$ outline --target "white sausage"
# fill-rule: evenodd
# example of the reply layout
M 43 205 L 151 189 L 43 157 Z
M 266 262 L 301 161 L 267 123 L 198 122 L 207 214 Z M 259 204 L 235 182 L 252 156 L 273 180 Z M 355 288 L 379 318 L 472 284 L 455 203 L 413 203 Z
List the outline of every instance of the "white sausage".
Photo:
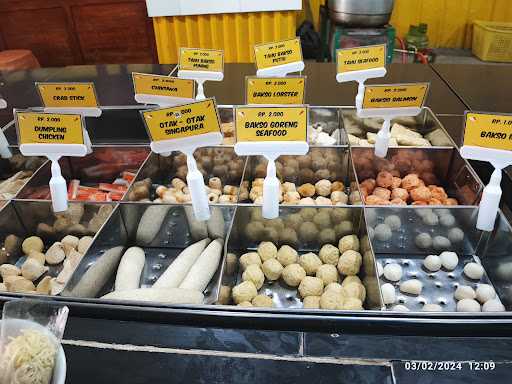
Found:
M 205 221 L 200 221 L 196 219 L 191 206 L 185 206 L 184 209 L 186 216 L 189 228 L 190 233 L 192 237 L 192 239 L 196 241 L 204 239 L 208 237 L 207 225 Z
M 204 300 L 204 295 L 200 292 L 176 288 L 163 289 L 149 288 L 137 288 L 139 289 L 134 289 L 119 291 L 114 291 L 101 297 L 102 299 L 115 300 L 126 300 L 150 302 L 158 302 L 168 304 L 202 304 Z
M 222 209 L 219 207 L 211 207 L 211 217 L 207 222 L 207 226 L 209 237 L 213 239 L 220 238 L 224 239 L 225 235 L 225 223 Z
M 124 247 L 118 246 L 107 251 L 100 257 L 94 263 L 83 275 L 77 284 L 70 292 L 69 296 L 76 297 L 96 297 L 113 273 L 118 264 L 123 252 Z
M 131 247 L 126 251 L 122 257 L 119 265 L 117 271 L 114 290 L 118 291 L 122 290 L 137 289 L 140 285 L 140 279 L 145 263 L 145 253 L 143 249 L 138 247 Z
M 182 251 L 174 261 L 169 266 L 154 284 L 152 288 L 177 288 L 183 280 L 193 265 L 194 264 L 210 241 L 211 240 L 207 238 L 191 245 Z
M 137 229 L 136 238 L 137 243 L 141 245 L 149 245 L 154 239 L 159 232 L 171 206 L 159 205 L 152 205 L 147 208 L 141 218 Z
M 203 251 L 188 273 L 179 287 L 181 288 L 195 290 L 201 292 L 203 292 L 214 275 L 218 267 L 220 261 L 223 248 L 223 239 L 216 239 Z

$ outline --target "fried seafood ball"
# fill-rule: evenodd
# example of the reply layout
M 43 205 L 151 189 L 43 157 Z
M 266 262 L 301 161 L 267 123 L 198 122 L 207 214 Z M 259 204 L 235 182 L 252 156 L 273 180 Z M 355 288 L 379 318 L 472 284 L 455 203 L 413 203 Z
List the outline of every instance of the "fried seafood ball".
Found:
M 242 255 L 239 260 L 242 270 L 244 270 L 250 265 L 254 264 L 260 266 L 261 266 L 262 263 L 259 255 L 255 252 L 250 252 Z
M 278 280 L 281 276 L 283 270 L 283 266 L 277 261 L 278 260 L 273 258 L 265 261 L 262 266 L 262 270 L 266 278 L 273 281 Z
M 390 172 L 386 171 L 382 171 L 378 173 L 376 180 L 376 185 L 383 188 L 390 188 L 393 184 L 393 176 Z
M 296 250 L 291 247 L 287 245 L 282 245 L 277 253 L 277 260 L 281 265 L 286 267 L 287 266 L 291 264 L 297 263 L 298 258 L 298 254 Z
M 237 305 L 237 306 L 244 307 L 253 307 L 252 303 L 248 301 L 244 301 L 238 304 Z
M 366 204 L 369 205 L 388 205 L 389 203 L 389 201 L 378 196 L 373 195 L 369 195 L 365 200 Z
M 354 281 L 346 284 L 342 285 L 342 292 L 343 296 L 348 297 L 353 297 L 358 299 L 364 302 L 364 301 L 366 297 L 366 290 L 364 286 L 361 282 Z
M 391 195 L 391 191 L 388 189 L 381 187 L 376 187 L 373 192 L 373 195 L 378 197 L 384 200 L 389 200 Z
M 334 229 L 337 237 L 342 237 L 349 234 L 353 233 L 354 230 L 352 221 L 343 221 L 335 226 Z
M 289 215 L 284 219 L 287 228 L 288 227 L 295 229 L 295 230 L 299 228 L 301 223 L 304 221 L 303 217 L 298 213 L 293 213 Z
M 298 203 L 298 205 L 316 205 L 316 204 L 315 200 L 310 197 L 306 197 L 308 198 L 302 198 Z
M 264 275 L 259 265 L 253 264 L 251 264 L 246 268 L 242 275 L 242 280 L 245 281 L 249 281 L 253 282 L 257 289 L 259 289 L 263 286 L 264 280 Z
M 317 205 L 331 205 L 333 204 L 331 200 L 328 198 L 322 196 L 318 196 L 317 198 L 316 196 L 315 203 Z
M 308 296 L 304 298 L 303 303 L 303 308 L 308 309 L 319 309 L 320 307 L 320 296 Z
M 360 247 L 360 245 L 359 240 L 357 236 L 352 234 L 353 235 L 348 235 L 343 237 L 339 240 L 338 247 L 341 253 L 346 252 L 344 251 L 350 250 L 359 251 Z
M 331 220 L 331 216 L 328 209 L 323 209 L 318 211 L 318 213 L 314 216 L 313 221 L 317 226 L 317 227 L 321 229 L 326 228 L 330 228 L 332 225 Z
M 400 199 L 404 201 L 405 203 L 409 198 L 409 194 L 407 190 L 403 188 L 399 188 L 397 187 L 392 190 L 390 195 L 391 199 Z
M 366 188 L 365 189 L 369 192 L 367 193 L 372 193 L 376 186 L 376 182 L 375 179 L 369 178 L 360 183 L 360 187 Z
M 305 276 L 306 278 L 306 271 L 301 265 L 297 264 L 290 264 L 285 267 L 282 272 L 282 277 L 286 284 L 292 287 L 297 287 L 300 283 Z
M 326 244 L 320 249 L 319 256 L 322 262 L 326 264 L 337 265 L 339 259 L 340 253 L 338 248 L 331 244 Z
M 257 252 L 259 256 L 263 262 L 271 258 L 275 258 L 277 257 L 277 253 L 278 251 L 276 246 L 271 242 L 262 242 L 258 245 Z
M 338 310 L 342 309 L 344 302 L 344 300 L 342 296 L 334 291 L 330 290 L 332 291 L 327 291 L 325 292 L 321 295 L 319 304 L 321 309 L 334 310 Z
M 336 233 L 334 229 L 328 228 L 326 228 L 321 230 L 318 238 L 319 244 L 324 245 L 322 244 L 333 243 L 336 241 Z
M 335 266 L 330 264 L 324 264 L 317 269 L 316 276 L 317 277 L 323 280 L 325 286 L 326 285 L 338 281 L 338 272 Z
M 304 222 L 300 225 L 299 232 L 299 237 L 302 241 L 309 242 L 314 240 L 317 238 L 319 233 L 317 228 L 315 224 L 311 222 Z
M 335 291 L 336 293 L 342 295 L 344 294 L 343 290 L 343 286 L 337 282 L 331 282 L 324 288 L 324 292 L 331 290 Z
M 298 243 L 298 236 L 296 232 L 293 228 L 285 228 L 280 232 L 279 237 L 280 242 L 283 244 L 294 246 Z
M 305 183 L 307 184 L 303 184 L 297 188 L 297 192 L 303 197 L 311 197 L 315 195 L 315 190 L 316 192 L 315 186 L 309 183 Z
M 307 275 L 315 275 L 319 267 L 322 266 L 322 260 L 315 254 L 310 252 L 299 257 L 299 263 L 305 271 Z
M 393 189 L 401 187 L 402 179 L 399 177 L 393 176 L 393 180 L 392 184 L 390 188 Z
M 351 219 L 352 213 L 351 215 L 351 210 L 348 208 L 335 208 L 329 210 L 331 213 L 332 222 L 335 224 L 341 223 L 343 221 Z
M 362 257 L 360 253 L 356 251 L 352 250 L 347 250 L 340 256 L 337 267 L 340 274 L 348 276 L 349 275 L 354 275 L 358 274 L 362 263 Z
M 326 197 L 330 195 L 331 193 L 332 183 L 328 180 L 319 180 L 315 185 L 315 190 L 317 195 Z
M 310 276 L 305 276 L 299 285 L 298 290 L 300 294 L 303 298 L 310 296 L 321 296 L 323 292 L 323 286 L 324 288 L 323 280 L 319 278 Z
M 356 298 L 350 297 L 345 299 L 343 305 L 342 309 L 345 310 L 364 310 L 362 301 Z
M 338 205 L 344 205 L 348 203 L 348 196 L 345 192 L 341 191 L 333 191 L 331 194 L 330 198 L 333 204 Z
M 257 241 L 261 239 L 261 236 L 265 228 L 262 222 L 257 221 L 253 221 L 248 224 L 245 229 L 245 233 L 248 238 L 249 239 L 253 241 Z
M 249 281 L 245 281 L 240 284 L 234 287 L 232 291 L 232 296 L 235 303 L 238 304 L 245 302 L 249 302 L 257 295 L 257 291 L 256 287 L 253 282 Z
M 349 196 L 349 200 L 350 204 L 354 205 L 361 204 L 361 196 L 360 192 L 356 190 L 352 190 Z
M 304 222 L 305 221 L 312 221 L 317 212 L 317 210 L 316 208 L 308 207 L 309 208 L 304 208 L 300 210 L 300 214 L 302 217 Z
M 421 185 L 421 181 L 418 176 L 417 174 L 407 174 L 402 180 L 402 188 L 407 189 L 405 190 L 409 191 L 420 186 Z
M 254 307 L 273 307 L 273 303 L 272 299 L 268 296 L 263 294 L 259 294 L 253 298 L 252 302 L 251 302 Z
M 331 193 L 334 192 L 339 192 L 337 191 L 344 192 L 345 190 L 345 186 L 343 182 L 339 181 L 334 181 L 331 186 Z M 336 165 L 337 167 L 337 164 Z

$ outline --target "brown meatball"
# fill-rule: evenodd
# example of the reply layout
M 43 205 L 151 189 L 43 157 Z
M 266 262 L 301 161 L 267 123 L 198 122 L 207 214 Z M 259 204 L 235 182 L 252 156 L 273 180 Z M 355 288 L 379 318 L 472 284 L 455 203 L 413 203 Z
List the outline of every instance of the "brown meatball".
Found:
M 407 190 L 403 188 L 394 188 L 391 192 L 391 199 L 400 199 L 404 201 L 407 201 L 409 198 L 409 194 Z
M 399 198 L 395 198 L 390 201 L 391 206 L 392 205 L 407 205 L 407 203 L 403 200 Z
M 376 180 L 376 184 L 381 187 L 386 188 L 388 188 L 392 186 L 393 182 L 393 177 L 391 173 L 386 171 L 381 171 L 377 176 Z
M 429 185 L 428 187 L 431 192 L 431 197 L 434 199 L 440 200 L 441 202 L 447 199 L 449 197 L 448 196 L 445 191 L 444 188 L 433 185 Z
M 391 189 L 398 188 L 401 186 L 402 180 L 400 177 L 395 177 L 394 175 L 393 179 Z
M 417 187 L 420 186 L 421 182 L 417 174 L 407 174 L 402 180 L 402 188 L 406 189 L 408 191 Z
M 365 199 L 365 203 L 369 205 L 389 205 L 389 201 L 387 200 L 385 200 L 380 197 L 374 195 L 370 195 Z
M 374 195 L 379 197 L 383 199 L 384 200 L 389 200 L 391 195 L 391 191 L 385 188 L 380 187 L 376 187 L 373 192 Z
M 375 179 L 370 178 L 365 180 L 361 183 L 360 182 L 360 186 L 366 188 L 366 190 L 369 192 L 367 193 L 372 193 L 375 188 L 376 184 L 376 183 Z
M 458 205 L 458 201 L 454 198 L 448 198 L 444 201 L 444 205 Z
M 430 190 L 426 187 L 422 186 L 423 187 L 418 187 L 411 190 L 410 191 L 410 195 L 413 201 L 428 201 L 432 198 Z

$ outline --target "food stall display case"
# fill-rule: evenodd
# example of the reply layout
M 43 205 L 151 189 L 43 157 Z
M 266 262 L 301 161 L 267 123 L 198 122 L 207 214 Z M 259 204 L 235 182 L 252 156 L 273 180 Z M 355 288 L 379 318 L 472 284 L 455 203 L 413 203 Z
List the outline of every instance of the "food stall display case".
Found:
M 169 318 L 178 314 L 201 318 L 218 324 L 223 320 L 256 326 L 259 321 L 277 327 L 291 329 L 301 322 L 312 329 L 333 329 L 337 321 L 365 318 L 369 321 L 398 321 L 414 328 L 423 321 L 433 318 L 449 327 L 455 317 L 459 324 L 486 327 L 489 319 L 504 325 L 512 320 L 512 261 L 509 250 L 512 245 L 512 229 L 507 218 L 500 210 L 493 233 L 480 232 L 474 227 L 483 184 L 468 162 L 462 158 L 440 122 L 427 107 L 407 128 L 426 137 L 434 131 L 436 138 L 427 146 L 392 146 L 386 159 L 375 159 L 372 148 L 351 143 L 348 134 L 366 135 L 368 123 L 354 118 L 352 109 L 337 107 L 311 107 L 310 126 L 319 126 L 336 141 L 331 145 L 311 144 L 309 156 L 298 159 L 289 156 L 282 158 L 281 181 L 299 186 L 306 183 L 314 185 L 324 179 L 341 183 L 347 196 L 360 196 L 337 203 L 299 204 L 282 201 L 278 219 L 266 220 L 261 217 L 261 206 L 242 192 L 246 188 L 248 193 L 256 180 L 263 177 L 264 161 L 256 156 L 237 157 L 230 142 L 216 147 L 199 149 L 195 155 L 208 185 L 212 177 L 236 189 L 229 203 L 215 201 L 210 205 L 212 217 L 208 223 L 196 223 L 189 202 L 163 201 L 158 192 L 160 186 L 170 187 L 173 179 L 186 175 L 182 155 L 174 153 L 167 157 L 150 153 L 148 137 L 140 116 L 143 106 L 103 108 L 101 117 L 85 119 L 93 145 L 93 153 L 83 158 L 61 159 L 62 173 L 68 180 L 79 179 L 84 186 L 96 183 L 110 183 L 126 170 L 133 174 L 121 199 L 104 202 L 86 198 L 70 204 L 71 213 L 53 214 L 48 196 L 33 192 L 47 184 L 49 177 L 49 164 L 33 168 L 33 173 L 21 189 L 3 201 L 0 213 L 0 242 L 4 247 L 9 234 L 16 237 L 14 256 L 8 255 L 4 259 L 20 268 L 27 259 L 20 243 L 29 236 L 39 236 L 43 241 L 42 253 L 65 236 L 90 237 L 90 241 L 72 263 L 54 263 L 40 276 L 33 280 L 34 289 L 0 293 L 3 301 L 22 296 L 50 296 L 78 311 L 117 318 Z M 359 310 L 336 307 L 325 309 L 304 308 L 304 291 L 279 279 L 265 279 L 258 291 L 271 299 L 272 307 L 242 307 L 233 290 L 244 281 L 242 255 L 257 251 L 261 242 L 272 242 L 278 247 L 289 246 L 300 256 L 310 253 L 317 255 L 327 243 L 337 247 L 344 236 L 355 236 L 362 258 L 355 273 L 349 273 L 364 287 Z M 121 256 L 130 247 L 141 247 L 146 255 L 140 282 L 140 288 L 150 288 L 184 249 L 206 237 L 223 239 L 221 258 L 198 304 L 167 304 L 152 300 L 116 300 L 101 297 L 112 293 Z M 381 171 L 392 171 L 401 179 L 411 173 L 424 172 L 453 199 L 452 205 L 378 205 L 369 203 L 361 184 L 369 178 L 376 179 Z M 484 283 L 492 286 L 506 312 L 456 312 L 455 289 L 461 285 L 477 286 Z M 380 270 L 392 263 L 400 264 L 404 278 L 420 280 L 424 288 L 419 295 L 401 292 L 399 280 L 391 281 Z M 430 272 L 423 266 L 424 257 L 446 251 L 457 253 L 459 261 L 455 269 Z M 64 269 L 65 273 L 52 295 L 51 289 L 38 294 L 35 289 L 45 276 L 58 277 Z M 218 106 L 224 131 L 232 131 L 234 106 Z M 469 279 L 462 269 L 471 262 L 481 265 L 485 271 L 480 279 Z M 305 173 L 304 161 L 314 163 L 314 157 L 333 160 Z M 383 284 L 392 284 L 397 300 L 390 304 L 382 291 Z M 7 125 L 6 133 L 16 153 L 14 125 Z M 440 304 L 442 312 L 422 312 L 426 303 Z M 407 307 L 410 312 L 397 312 L 397 304 Z M 138 189 L 142 184 L 147 188 L 141 195 Z M 337 274 L 336 278 L 341 284 L 343 275 Z M 424 245 L 420 238 L 432 239 Z M 449 234 L 456 227 L 458 236 Z

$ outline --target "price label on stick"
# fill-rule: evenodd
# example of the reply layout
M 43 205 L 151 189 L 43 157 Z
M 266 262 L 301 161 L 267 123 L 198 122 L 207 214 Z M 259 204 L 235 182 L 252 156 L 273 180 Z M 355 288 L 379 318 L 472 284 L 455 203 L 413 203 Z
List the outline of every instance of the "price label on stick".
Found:
M 134 90 L 136 94 L 160 96 L 188 99 L 194 99 L 195 95 L 195 85 L 193 80 L 183 79 L 161 75 L 138 73 L 132 73 L 132 77 L 134 86 Z
M 295 141 L 302 142 L 307 142 L 307 124 L 308 120 L 307 107 L 301 106 L 299 107 L 242 107 L 236 108 L 236 130 L 237 142 Z
M 200 71 L 219 72 L 223 72 L 224 65 L 223 52 L 222 50 L 191 48 L 180 48 L 179 67 L 181 72 L 182 70 L 191 71 Z
M 53 144 L 84 145 L 83 128 L 82 120 L 80 115 L 64 114 L 53 114 L 30 112 L 16 112 L 16 119 L 20 145 L 33 144 Z
M 45 156 L 52 162 L 51 169 L 51 176 L 49 184 L 52 200 L 52 205 L 55 212 L 66 211 L 68 206 L 66 182 L 61 173 L 61 169 L 58 161 L 63 156 L 85 156 L 88 148 L 86 147 L 84 134 L 85 130 L 82 116 L 78 114 L 64 114 L 42 113 L 15 110 L 15 120 L 20 146 L 20 151 L 23 155 L 30 156 Z
M 94 83 L 36 83 L 36 86 L 40 95 L 42 102 L 45 108 L 97 108 L 99 105 L 95 90 Z
M 305 86 L 306 78 L 301 76 L 294 77 L 262 78 L 261 77 L 250 77 L 246 77 L 246 104 L 303 104 L 305 95 Z
M 209 204 L 202 173 L 198 170 L 193 154 L 195 150 L 200 147 L 218 145 L 223 141 L 215 102 L 212 98 L 175 107 L 144 111 L 141 112 L 142 116 L 151 139 L 151 149 L 155 152 L 164 155 L 168 154 L 172 151 L 178 150 L 186 154 L 187 158 L 188 173 L 186 178 L 190 193 L 195 216 L 199 220 L 207 220 L 210 216 Z
M 210 133 L 220 133 L 220 126 L 214 99 L 207 99 L 199 102 L 196 102 L 174 107 L 154 110 L 148 110 L 142 112 L 145 123 L 152 142 L 164 141 L 189 138 Z
M 299 38 L 295 38 L 287 40 L 269 43 L 256 45 L 254 49 L 256 65 L 258 69 L 264 69 L 275 66 L 303 61 L 300 40 Z
M 428 83 L 417 83 L 413 84 L 374 85 L 369 85 L 365 87 L 364 96 L 362 105 L 363 109 L 405 108 L 421 108 L 424 104 L 429 87 Z
M 465 124 L 464 145 L 481 147 L 493 149 L 512 151 L 512 115 L 504 114 L 492 114 L 473 112 L 467 112 L 465 115 Z
M 376 45 L 352 48 L 345 48 L 337 50 L 336 60 L 337 62 L 337 73 L 339 74 L 349 72 L 373 69 L 376 68 L 382 68 L 386 66 L 386 47 L 385 43 L 380 45 Z

